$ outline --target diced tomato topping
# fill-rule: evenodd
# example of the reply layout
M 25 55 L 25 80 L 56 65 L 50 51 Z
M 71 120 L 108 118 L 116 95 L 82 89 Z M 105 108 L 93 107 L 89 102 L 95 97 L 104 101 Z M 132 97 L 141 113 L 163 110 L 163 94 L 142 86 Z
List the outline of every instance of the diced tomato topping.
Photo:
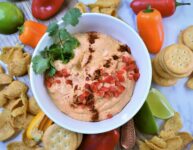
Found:
M 111 86 L 110 85 L 109 90 L 114 93 L 115 91 L 116 93 L 117 89 L 115 86 Z
M 85 86 L 86 89 L 90 89 L 90 84 L 86 83 Z
M 66 80 L 66 84 L 72 85 L 72 80 Z
M 104 91 L 97 91 L 98 96 L 103 97 L 105 93 Z
M 98 90 L 98 89 L 100 82 L 94 82 L 90 85 L 90 89 L 91 88 L 93 92 L 97 92 Z
M 116 71 L 116 74 L 124 74 L 125 71 L 123 69 L 121 70 Z
M 107 119 L 109 119 L 113 117 L 113 115 L 111 114 L 107 114 Z
M 124 76 L 122 75 L 124 74 L 116 74 L 117 79 L 118 77 L 119 82 L 124 82 L 125 80 Z
M 62 70 L 56 72 L 55 76 L 60 77 L 68 77 L 70 75 L 67 71 L 66 69 L 62 69 Z
M 114 91 L 114 96 L 116 97 L 120 97 L 119 96 L 121 93 L 118 91 L 116 91 L 115 93 Z
M 139 68 L 137 66 L 134 70 L 135 73 L 139 73 Z
M 103 86 L 103 88 L 102 86 L 99 90 L 104 92 L 108 92 L 109 90 L 109 88 Z
M 85 91 L 80 95 L 79 96 L 79 100 L 82 101 L 86 99 L 86 96 L 87 98 L 89 96 L 89 92 Z
M 110 75 L 106 77 L 105 78 L 103 81 L 103 82 L 110 83 L 114 83 L 115 82 L 115 78 L 112 76 Z
M 134 74 L 130 73 L 128 76 L 129 81 L 130 80 L 134 80 L 134 76 L 133 78 Z
M 140 76 L 140 73 L 135 73 L 133 76 L 133 77 L 136 82 L 139 78 Z
M 111 96 L 110 92 L 107 92 L 104 94 L 104 98 L 108 98 L 106 99 L 111 98 Z
M 115 85 L 118 86 L 122 86 L 120 82 L 116 81 L 118 82 L 115 82 Z
M 121 85 L 119 86 L 118 87 L 118 91 L 122 93 L 125 89 L 126 88 L 122 85 Z
M 129 63 L 131 60 L 128 56 L 122 56 L 122 62 Z
M 62 83 L 61 82 L 60 80 L 55 80 L 54 82 L 58 84 Z
M 49 89 L 52 85 L 52 84 L 49 79 L 46 79 L 45 82 L 46 85 Z

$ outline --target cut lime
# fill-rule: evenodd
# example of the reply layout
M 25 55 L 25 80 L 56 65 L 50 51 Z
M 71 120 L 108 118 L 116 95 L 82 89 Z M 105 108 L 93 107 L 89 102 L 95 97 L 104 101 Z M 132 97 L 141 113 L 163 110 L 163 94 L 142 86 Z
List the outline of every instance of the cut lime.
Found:
M 156 121 L 152 114 L 152 113 L 149 107 L 147 102 L 145 102 L 141 109 L 139 111 L 134 118 L 135 124 L 138 129 L 142 132 L 148 134 L 154 134 L 158 133 L 159 129 L 156 123 Z
M 152 88 L 150 91 L 146 101 L 147 101 L 148 104 L 153 115 L 154 116 L 161 119 L 167 119 L 173 116 L 174 115 L 174 111 L 173 109 L 163 94 L 161 93 L 156 89 Z

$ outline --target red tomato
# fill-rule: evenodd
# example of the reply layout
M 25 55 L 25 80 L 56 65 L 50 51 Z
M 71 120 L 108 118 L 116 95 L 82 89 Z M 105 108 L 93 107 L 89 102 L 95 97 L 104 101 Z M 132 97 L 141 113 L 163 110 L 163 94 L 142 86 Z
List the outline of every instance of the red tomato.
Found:
M 80 146 L 78 150 L 114 150 L 114 149 L 118 143 L 119 139 L 120 136 L 118 131 L 117 130 L 113 130 L 111 131 L 99 134 L 88 135 L 84 135 L 83 141 Z

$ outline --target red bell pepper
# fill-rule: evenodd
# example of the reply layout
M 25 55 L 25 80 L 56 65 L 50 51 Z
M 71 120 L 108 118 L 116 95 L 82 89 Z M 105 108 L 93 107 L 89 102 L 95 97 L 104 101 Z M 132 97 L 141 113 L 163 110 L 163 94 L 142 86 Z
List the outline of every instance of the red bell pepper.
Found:
M 130 5 L 130 6 L 133 10 L 135 14 L 137 14 L 141 11 L 147 8 L 147 5 L 151 5 L 153 9 L 154 8 L 156 9 L 161 13 L 162 17 L 166 17 L 170 16 L 175 12 L 176 8 L 176 7 L 184 5 L 190 5 L 190 3 L 180 3 L 175 0 L 133 0 Z
M 32 13 L 34 17 L 38 19 L 45 20 L 50 18 L 56 14 L 61 8 L 63 3 L 64 3 L 64 0 L 33 0 L 32 3 Z
M 119 132 L 117 130 L 113 130 L 111 131 L 99 134 L 88 135 L 84 135 L 83 141 L 80 146 L 78 150 L 114 150 L 119 141 L 119 136 L 120 138 Z

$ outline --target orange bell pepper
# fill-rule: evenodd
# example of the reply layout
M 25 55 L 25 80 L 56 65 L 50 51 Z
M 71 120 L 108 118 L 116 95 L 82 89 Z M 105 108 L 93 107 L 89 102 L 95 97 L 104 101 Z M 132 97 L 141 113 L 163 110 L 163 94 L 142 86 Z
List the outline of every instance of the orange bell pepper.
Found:
M 35 48 L 37 45 L 39 41 L 45 33 L 47 29 L 47 25 L 46 27 L 45 25 L 34 21 L 28 20 L 29 21 L 25 21 L 24 25 L 18 29 L 20 30 L 19 36 L 19 40 L 24 44 L 33 47 L 31 48 Z
M 146 45 L 150 53 L 154 53 L 154 54 L 159 52 L 163 44 L 164 40 L 164 32 L 163 28 L 162 19 L 160 12 L 155 9 L 151 9 L 151 6 L 147 6 L 149 7 L 145 10 L 139 12 L 137 16 L 137 26 L 139 34 L 142 38 Z

